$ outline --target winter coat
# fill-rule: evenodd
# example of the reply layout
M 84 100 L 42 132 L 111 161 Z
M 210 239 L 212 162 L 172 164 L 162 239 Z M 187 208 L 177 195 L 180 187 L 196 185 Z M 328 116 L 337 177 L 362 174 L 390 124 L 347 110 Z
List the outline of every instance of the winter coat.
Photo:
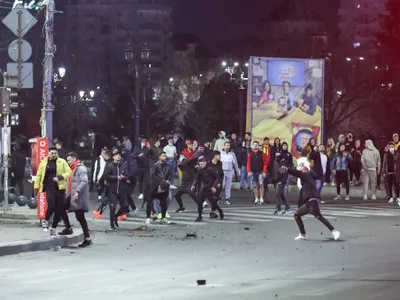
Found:
M 70 168 L 68 164 L 64 159 L 58 158 L 57 157 L 56 164 L 56 176 L 60 179 L 57 183 L 59 191 L 60 190 L 66 190 L 67 186 L 67 181 L 72 175 L 71 169 Z M 48 157 L 46 157 L 39 165 L 34 184 L 34 189 L 40 189 L 40 192 L 43 192 L 43 185 L 46 174 L 46 172 L 48 161 Z
M 113 162 L 108 164 L 107 163 L 106 169 L 104 173 L 104 178 L 107 182 L 108 186 L 108 191 L 114 194 L 121 195 L 123 195 L 126 189 L 125 182 L 129 177 L 124 168 L 122 163 L 117 164 Z M 123 180 L 119 180 L 118 177 L 122 175 L 126 178 Z
M 146 146 L 144 147 L 138 146 L 140 147 L 135 148 L 134 154 L 134 158 L 137 160 L 138 166 L 139 168 L 144 169 L 150 169 L 150 164 L 151 156 L 153 155 L 153 151 L 147 147 Z
M 21 152 L 17 150 L 18 151 L 14 151 L 11 155 L 11 172 L 17 177 L 24 177 L 26 164 L 26 159 L 25 155 Z
M 80 162 L 75 168 L 72 174 L 72 179 L 71 192 L 67 187 L 67 194 L 66 192 L 67 197 L 71 197 L 70 202 L 69 211 L 72 212 L 80 210 L 87 212 L 89 211 L 89 199 L 90 197 L 89 192 L 88 175 L 87 168 Z M 77 198 L 74 197 L 74 195 L 77 191 L 79 194 Z
M 244 166 L 247 167 L 248 158 L 249 152 L 250 154 L 252 150 L 249 146 L 249 148 L 245 147 L 242 146 L 239 152 L 238 153 L 237 158 L 239 166 L 240 167 Z
M 196 176 L 197 171 L 196 166 L 197 162 L 197 158 L 194 158 L 190 159 L 185 159 L 179 164 L 179 168 L 182 172 L 182 180 L 181 187 L 185 188 L 186 187 L 190 187 L 194 180 Z

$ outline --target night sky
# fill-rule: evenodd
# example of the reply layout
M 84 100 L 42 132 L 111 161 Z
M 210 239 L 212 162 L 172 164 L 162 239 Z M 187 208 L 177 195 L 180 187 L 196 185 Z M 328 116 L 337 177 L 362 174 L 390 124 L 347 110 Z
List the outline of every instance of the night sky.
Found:
M 277 6 L 283 0 L 178 0 L 174 13 L 175 32 L 178 33 L 192 34 L 198 37 L 202 42 L 206 43 L 221 42 L 238 38 L 243 37 L 247 32 L 251 32 L 259 19 L 267 14 Z

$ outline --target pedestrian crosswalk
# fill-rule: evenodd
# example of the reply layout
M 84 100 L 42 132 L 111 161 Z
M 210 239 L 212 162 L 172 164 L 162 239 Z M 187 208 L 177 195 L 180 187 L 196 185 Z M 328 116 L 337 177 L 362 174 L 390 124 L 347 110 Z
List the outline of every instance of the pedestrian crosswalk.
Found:
M 255 223 L 266 223 L 276 221 L 293 221 L 293 213 L 284 215 L 273 215 L 274 205 L 266 205 L 264 206 L 259 206 L 237 207 L 233 206 L 223 207 L 225 215 L 225 220 L 208 219 L 209 209 L 203 213 L 203 222 L 193 222 L 197 217 L 197 213 L 195 209 L 189 209 L 182 213 L 177 213 L 171 212 L 170 220 L 172 224 L 180 225 L 199 226 L 212 223 L 236 224 Z M 375 206 L 367 205 L 321 205 L 321 213 L 328 219 L 353 218 L 391 217 L 400 217 L 400 207 L 392 205 L 382 204 L 376 204 Z M 121 223 L 126 222 L 144 226 L 145 220 L 145 212 L 141 211 L 135 217 L 129 218 Z M 313 216 L 309 215 L 303 218 L 313 218 Z M 152 223 L 157 224 L 158 222 Z M 105 222 L 106 220 L 101 220 Z

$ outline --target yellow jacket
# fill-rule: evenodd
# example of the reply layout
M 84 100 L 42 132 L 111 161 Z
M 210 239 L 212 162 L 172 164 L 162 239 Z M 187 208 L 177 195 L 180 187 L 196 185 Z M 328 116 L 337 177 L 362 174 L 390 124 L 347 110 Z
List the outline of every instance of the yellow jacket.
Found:
M 72 176 L 72 172 L 68 164 L 65 160 L 61 158 L 57 158 L 56 163 L 56 176 L 62 176 L 64 180 L 59 180 L 58 183 L 59 190 L 65 190 L 67 189 L 67 185 L 68 179 Z M 34 189 L 39 189 L 40 187 L 40 192 L 44 191 L 43 190 L 43 181 L 45 176 L 47 164 L 48 162 L 48 157 L 46 157 L 39 165 L 34 184 Z

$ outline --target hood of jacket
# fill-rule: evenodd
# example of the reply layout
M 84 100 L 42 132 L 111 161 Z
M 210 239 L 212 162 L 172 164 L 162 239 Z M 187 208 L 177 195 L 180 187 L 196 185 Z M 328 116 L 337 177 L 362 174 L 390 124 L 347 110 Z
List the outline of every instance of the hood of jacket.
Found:
M 372 141 L 370 140 L 366 140 L 365 145 L 366 149 L 373 151 L 377 151 L 377 150 L 374 145 Z
M 222 131 L 218 132 L 222 135 L 222 138 L 225 138 L 226 136 L 226 132 Z

